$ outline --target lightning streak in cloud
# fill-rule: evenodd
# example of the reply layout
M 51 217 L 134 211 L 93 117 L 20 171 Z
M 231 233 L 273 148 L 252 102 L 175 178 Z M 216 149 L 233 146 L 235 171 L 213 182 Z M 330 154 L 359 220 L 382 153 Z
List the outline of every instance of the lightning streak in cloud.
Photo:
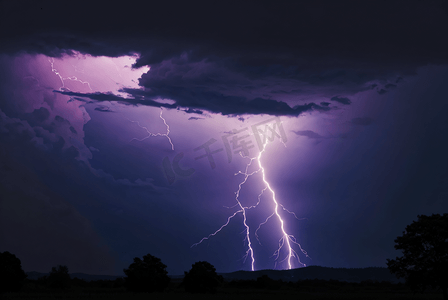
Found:
M 54 64 L 54 58 L 50 57 L 48 60 L 50 63 L 53 74 L 54 73 L 58 76 L 61 81 L 62 85 L 59 89 L 59 91 L 63 91 L 67 90 L 70 91 L 70 89 L 65 86 L 65 80 L 70 80 L 79 82 L 88 86 L 91 91 L 92 89 L 89 82 L 80 80 L 76 76 L 66 77 L 62 77 L 62 75 L 55 69 Z
M 148 135 L 145 137 L 141 139 L 136 138 L 132 138 L 129 142 L 136 140 L 141 142 L 146 139 L 150 137 L 161 136 L 163 136 L 167 138 L 171 146 L 171 149 L 174 150 L 174 145 L 169 135 L 170 131 L 169 125 L 167 123 L 162 114 L 163 113 L 163 109 L 161 108 L 160 114 L 159 116 L 163 121 L 163 122 L 166 127 L 166 133 L 151 133 L 148 129 L 147 127 L 141 126 L 139 122 L 137 121 L 133 121 L 128 119 L 130 122 L 135 123 L 141 128 L 145 130 Z

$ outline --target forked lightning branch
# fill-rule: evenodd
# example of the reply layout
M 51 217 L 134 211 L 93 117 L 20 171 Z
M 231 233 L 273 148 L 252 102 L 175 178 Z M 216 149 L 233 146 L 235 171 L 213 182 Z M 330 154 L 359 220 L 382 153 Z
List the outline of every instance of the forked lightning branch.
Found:
M 224 224 L 215 231 L 191 246 L 192 247 L 198 246 L 205 241 L 217 235 L 238 215 L 242 215 L 244 229 L 244 240 L 247 247 L 243 260 L 250 259 L 250 267 L 253 272 L 256 268 L 256 262 L 257 258 L 254 251 L 253 242 L 251 238 L 251 229 L 248 223 L 248 211 L 255 208 L 260 204 L 262 195 L 266 193 L 270 200 L 273 208 L 271 214 L 261 223 L 258 226 L 254 233 L 258 241 L 258 233 L 262 226 L 268 226 L 272 218 L 277 218 L 281 235 L 278 242 L 278 247 L 273 254 L 275 261 L 274 269 L 278 266 L 283 269 L 289 269 L 306 266 L 300 259 L 299 254 L 294 248 L 298 249 L 305 257 L 309 258 L 308 254 L 301 246 L 293 235 L 287 232 L 286 227 L 286 220 L 282 215 L 282 211 L 289 213 L 298 219 L 294 213 L 289 211 L 277 200 L 275 192 L 266 178 L 266 169 L 262 166 L 263 155 L 270 142 L 274 141 L 277 136 L 284 145 L 287 140 L 280 118 L 276 117 L 252 126 L 251 125 L 252 133 L 241 136 L 237 135 L 249 128 L 238 130 L 234 130 L 229 134 L 222 137 L 226 150 L 229 162 L 231 161 L 232 154 L 238 154 L 249 160 L 243 171 L 240 171 L 234 175 L 244 175 L 235 193 L 235 206 L 238 210 L 229 216 Z M 240 198 L 240 193 L 249 178 L 260 173 L 264 187 L 257 196 L 258 201 L 255 205 L 249 206 L 244 206 Z M 206 154 L 197 158 L 208 157 L 212 170 L 215 166 L 212 154 L 219 152 L 221 149 L 211 151 L 210 146 L 215 140 L 202 146 L 205 150 Z M 246 139 L 251 136 L 254 136 L 259 148 L 259 152 L 257 156 L 253 157 L 249 157 L 249 149 L 255 147 Z M 254 164 L 256 161 L 257 167 L 256 171 L 249 172 L 249 168 Z M 231 145 L 234 150 L 232 153 L 231 149 Z M 194 150 L 202 148 L 199 147 Z

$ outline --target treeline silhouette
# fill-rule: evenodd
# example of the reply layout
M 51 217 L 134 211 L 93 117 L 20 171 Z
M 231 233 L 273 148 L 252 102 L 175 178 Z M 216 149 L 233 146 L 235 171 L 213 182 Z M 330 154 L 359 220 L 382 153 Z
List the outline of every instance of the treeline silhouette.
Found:
M 33 292 L 47 292 L 52 290 L 67 291 L 77 288 L 86 289 L 112 289 L 116 292 L 143 292 L 147 293 L 158 292 L 177 291 L 181 290 L 191 293 L 216 293 L 218 288 L 233 291 L 249 289 L 263 291 L 288 290 L 292 291 L 325 293 L 340 292 L 354 292 L 361 291 L 369 293 L 387 292 L 391 293 L 409 290 L 432 291 L 436 289 L 442 290 L 444 299 L 448 300 L 448 214 L 419 215 L 418 220 L 407 226 L 403 234 L 395 239 L 395 249 L 402 250 L 403 256 L 387 260 L 388 270 L 399 278 L 403 278 L 406 284 L 387 281 L 369 280 L 356 281 L 357 276 L 349 269 L 344 270 L 318 267 L 306 268 L 306 273 L 299 274 L 302 269 L 280 271 L 266 270 L 255 272 L 245 272 L 241 271 L 227 274 L 227 282 L 222 275 L 217 274 L 214 266 L 205 261 L 200 261 L 193 264 L 191 269 L 185 273 L 182 281 L 173 280 L 167 275 L 166 266 L 160 259 L 148 254 L 141 259 L 136 256 L 128 268 L 123 270 L 125 277 L 112 280 L 98 280 L 88 281 L 77 278 L 70 278 L 68 266 L 59 265 L 52 268 L 49 275 L 34 280 L 28 279 L 22 268 L 20 259 L 9 252 L 0 253 L 0 297 L 3 293 L 24 291 Z M 362 276 L 370 276 L 377 277 L 382 269 L 378 268 L 367 268 L 362 270 Z M 321 276 L 323 272 L 327 280 L 317 279 L 309 279 L 315 276 Z M 340 281 L 328 277 L 336 275 L 346 280 Z M 258 276 L 256 280 L 246 277 Z M 286 275 L 286 280 L 277 278 Z M 301 275 L 307 277 L 298 279 Z
M 349 282 L 334 280 L 327 280 L 311 279 L 291 281 L 277 280 L 271 278 L 265 274 L 255 279 L 234 279 L 225 281 L 223 276 L 217 274 L 213 265 L 205 261 L 196 262 L 189 271 L 185 273 L 183 279 L 173 280 L 167 275 L 166 267 L 160 259 L 149 254 L 145 255 L 142 259 L 136 257 L 133 262 L 128 268 L 123 270 L 126 276 L 122 278 L 118 278 L 111 280 L 86 280 L 75 277 L 70 279 L 68 266 L 59 265 L 52 268 L 49 274 L 36 279 L 27 279 L 21 267 L 20 260 L 10 253 L 0 253 L 1 271 L 1 292 L 16 292 L 47 293 L 53 291 L 70 291 L 82 289 L 88 290 L 90 294 L 100 293 L 109 290 L 115 293 L 138 292 L 156 292 L 183 291 L 191 293 L 216 293 L 218 288 L 232 292 L 240 290 L 251 290 L 268 291 L 285 290 L 303 292 L 332 292 L 336 291 L 343 292 L 369 291 L 400 292 L 410 290 L 407 286 L 402 283 L 381 282 L 370 280 L 359 282 Z

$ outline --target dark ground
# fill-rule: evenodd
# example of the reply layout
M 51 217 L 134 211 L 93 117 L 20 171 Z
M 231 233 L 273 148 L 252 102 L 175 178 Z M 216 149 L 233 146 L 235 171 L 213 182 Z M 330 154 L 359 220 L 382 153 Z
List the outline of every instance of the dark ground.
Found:
M 181 285 L 182 279 L 173 279 L 165 293 L 133 293 L 127 292 L 121 279 L 115 280 L 102 280 L 96 281 L 72 280 L 71 287 L 65 290 L 57 290 L 46 287 L 42 280 L 28 280 L 20 292 L 3 294 L 2 299 L 39 299 L 43 300 L 50 299 L 220 299 L 245 300 L 293 298 L 298 299 L 385 299 L 442 299 L 442 292 L 435 290 L 431 290 L 424 293 L 413 293 L 410 288 L 401 283 L 381 282 L 376 281 L 350 282 L 331 280 L 302 280 L 294 282 L 287 282 L 280 280 L 267 279 L 263 280 L 239 280 L 227 281 L 219 288 L 215 294 L 188 294 Z

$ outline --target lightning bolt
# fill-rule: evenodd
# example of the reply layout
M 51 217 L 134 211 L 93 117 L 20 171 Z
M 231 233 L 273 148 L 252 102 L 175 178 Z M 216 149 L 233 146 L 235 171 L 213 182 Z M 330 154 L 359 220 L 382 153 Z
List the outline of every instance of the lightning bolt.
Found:
M 239 183 L 237 191 L 235 193 L 235 198 L 236 204 L 230 208 L 239 207 L 237 211 L 227 218 L 227 220 L 219 229 L 205 237 L 190 247 L 194 247 L 209 239 L 217 234 L 226 227 L 235 216 L 241 213 L 243 217 L 243 224 L 245 228 L 245 236 L 244 241 L 247 241 L 247 250 L 244 256 L 244 262 L 250 255 L 251 261 L 251 270 L 255 271 L 255 262 L 254 253 L 250 236 L 250 229 L 247 223 L 247 210 L 257 207 L 260 204 L 262 195 L 268 190 L 272 195 L 272 201 L 274 205 L 274 210 L 271 215 L 266 218 L 258 227 L 255 232 L 256 238 L 260 244 L 258 233 L 261 227 L 267 223 L 274 215 L 279 220 L 282 236 L 279 241 L 278 249 L 274 252 L 273 256 L 275 256 L 275 269 L 282 250 L 285 247 L 287 254 L 286 258 L 278 263 L 281 263 L 287 260 L 287 269 L 293 269 L 293 257 L 297 260 L 300 266 L 307 266 L 301 262 L 299 256 L 293 248 L 293 245 L 297 245 L 302 253 L 307 257 L 310 258 L 307 253 L 296 240 L 294 236 L 287 233 L 285 229 L 285 222 L 282 218 L 279 212 L 279 207 L 288 213 L 293 215 L 296 219 L 300 220 L 295 213 L 288 210 L 280 203 L 276 199 L 274 190 L 272 188 L 266 178 L 266 172 L 261 162 L 262 156 L 266 148 L 267 142 L 266 140 L 262 150 L 259 152 L 258 156 L 253 158 L 245 157 L 240 154 L 243 158 L 249 158 L 249 162 L 247 163 L 244 171 L 240 171 L 234 175 L 244 175 L 243 180 Z M 259 194 L 257 203 L 251 206 L 243 206 L 240 200 L 240 193 L 243 186 L 247 181 L 249 177 L 254 175 L 261 172 L 263 182 L 265 186 Z M 259 169 L 249 173 L 249 169 L 256 160 Z
M 170 128 L 166 121 L 166 120 L 163 116 L 163 108 L 161 107 L 160 115 L 159 116 L 162 120 L 166 128 L 166 133 L 157 133 L 155 134 L 150 132 L 147 127 L 141 126 L 139 122 L 137 121 L 128 120 L 133 123 L 136 123 L 138 126 L 146 131 L 148 135 L 142 139 L 134 138 L 130 140 L 130 142 L 134 140 L 141 141 L 153 136 L 163 136 L 167 138 L 171 146 L 171 149 L 174 150 L 174 145 L 169 135 L 170 133 Z M 75 81 L 79 82 L 88 86 L 91 91 L 92 89 L 89 82 L 80 80 L 75 76 L 63 77 L 58 70 L 54 67 L 55 59 L 51 57 L 48 60 L 50 64 L 52 72 L 57 75 L 60 80 L 62 85 L 59 87 L 59 91 L 70 91 L 70 89 L 65 86 L 65 81 L 68 80 Z M 118 66 L 114 63 L 118 72 Z M 75 66 L 71 65 L 75 67 L 75 71 L 78 71 Z M 121 77 L 120 73 L 117 74 Z
M 265 143 L 262 151 L 258 154 L 257 160 L 259 167 L 262 173 L 262 179 L 267 189 L 271 192 L 272 196 L 272 200 L 274 204 L 274 212 L 257 228 L 257 232 L 261 226 L 267 223 L 269 219 L 275 215 L 278 219 L 280 223 L 280 227 L 282 232 L 282 236 L 279 241 L 279 245 L 278 249 L 274 252 L 274 256 L 276 256 L 276 264 L 279 257 L 281 249 L 286 246 L 287 257 L 279 263 L 287 260 L 288 270 L 293 268 L 292 262 L 292 258 L 296 258 L 298 262 L 301 266 L 306 266 L 305 264 L 301 263 L 300 259 L 296 251 L 292 248 L 291 244 L 296 244 L 304 255 L 309 258 L 309 257 L 306 251 L 302 249 L 301 245 L 297 242 L 294 236 L 287 233 L 284 227 L 285 222 L 282 218 L 279 213 L 279 205 L 285 210 L 290 212 L 284 208 L 277 200 L 275 196 L 275 192 L 272 188 L 269 183 L 266 179 L 266 173 L 261 161 L 262 154 L 264 153 L 266 147 L 266 143 Z M 298 217 L 293 213 L 296 218 Z
M 255 262 L 254 253 L 252 246 L 252 243 L 250 237 L 250 229 L 247 223 L 247 218 L 246 211 L 251 208 L 257 206 L 247 207 L 243 206 L 239 199 L 241 189 L 244 184 L 250 176 L 254 174 L 259 172 L 259 170 L 255 171 L 251 173 L 248 173 L 248 170 L 254 159 L 255 158 L 251 158 L 249 163 L 246 166 L 245 172 L 240 171 L 234 175 L 243 174 L 244 176 L 244 180 L 238 184 L 238 189 L 235 193 L 235 199 L 237 203 L 232 207 L 228 207 L 231 208 L 238 206 L 240 209 L 232 215 L 228 217 L 226 222 L 220 228 L 214 232 L 203 238 L 198 242 L 192 245 L 191 248 L 196 246 L 200 244 L 204 241 L 209 239 L 210 237 L 214 236 L 218 233 L 230 223 L 231 219 L 233 219 L 237 214 L 241 213 L 243 216 L 243 224 L 245 228 L 246 235 L 244 240 L 247 241 L 248 248 L 244 257 L 244 262 L 250 254 L 251 260 L 251 270 L 254 271 L 254 266 Z
M 164 124 L 166 127 L 166 133 L 152 133 L 149 131 L 147 127 L 143 126 L 142 127 L 138 121 L 133 121 L 129 119 L 128 120 L 133 123 L 135 123 L 141 128 L 145 130 L 148 135 L 145 137 L 141 139 L 136 138 L 132 138 L 129 142 L 131 142 L 134 140 L 140 141 L 141 142 L 150 137 L 161 136 L 162 136 L 166 137 L 169 142 L 171 146 L 171 149 L 174 150 L 174 145 L 169 135 L 170 131 L 170 128 L 163 116 L 162 114 L 163 112 L 162 106 L 161 108 L 160 114 L 159 116 L 162 120 Z
M 259 170 L 257 170 L 251 173 L 248 173 L 248 170 L 253 161 L 253 158 L 251 158 L 249 163 L 246 166 L 245 172 L 240 171 L 234 175 L 243 174 L 244 178 L 242 182 L 238 185 L 238 189 L 236 193 L 235 194 L 235 199 L 243 215 L 243 224 L 245 227 L 246 235 L 245 240 L 247 241 L 248 245 L 248 249 L 244 257 L 244 263 L 250 253 L 251 259 L 251 270 L 254 271 L 254 263 L 255 265 L 254 253 L 251 242 L 250 235 L 250 229 L 248 225 L 247 226 L 247 221 L 246 210 L 247 210 L 254 207 L 258 205 L 258 203 L 254 206 L 248 207 L 244 207 L 241 203 L 239 199 L 240 193 L 242 187 L 246 182 L 249 177 L 259 172 Z
M 70 89 L 66 87 L 65 86 L 65 82 L 66 80 L 70 80 L 79 82 L 88 86 L 91 91 L 92 89 L 89 82 L 80 80 L 75 76 L 67 77 L 63 77 L 57 70 L 54 66 L 54 63 L 55 61 L 53 57 L 49 57 L 48 60 L 50 64 L 52 72 L 56 74 L 59 78 L 61 81 L 62 85 L 59 89 L 59 91 L 66 91 L 64 90 L 70 91 Z

